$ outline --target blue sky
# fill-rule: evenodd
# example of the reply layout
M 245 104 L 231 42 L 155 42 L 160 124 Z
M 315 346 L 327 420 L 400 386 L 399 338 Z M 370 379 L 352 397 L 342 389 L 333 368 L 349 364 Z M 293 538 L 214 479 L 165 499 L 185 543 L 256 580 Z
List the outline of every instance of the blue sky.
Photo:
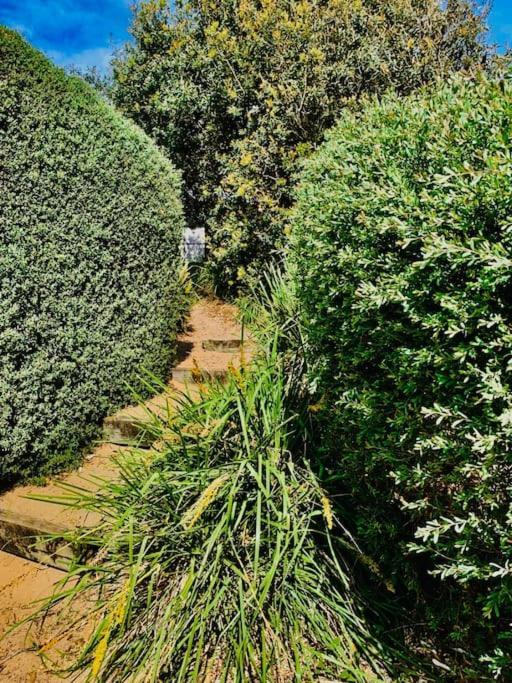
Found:
M 489 23 L 491 31 L 491 40 L 499 45 L 502 51 L 508 48 L 512 48 L 512 0 L 494 0 L 494 2 L 489 19 Z
M 134 0 L 0 0 L 0 23 L 21 31 L 29 41 L 42 50 L 61 66 L 75 66 L 82 68 L 94 65 L 104 71 L 107 67 L 113 50 L 121 45 L 129 38 L 128 31 L 131 16 L 130 7 Z M 512 0 L 495 0 L 489 21 L 491 29 L 491 40 L 498 43 L 501 49 L 512 46 Z
M 19 30 L 31 43 L 42 50 L 54 61 L 62 66 L 73 66 L 84 68 L 95 65 L 102 70 L 107 68 L 113 50 L 121 45 L 129 38 L 128 31 L 131 19 L 130 7 L 134 0 L 0 0 L 0 23 Z

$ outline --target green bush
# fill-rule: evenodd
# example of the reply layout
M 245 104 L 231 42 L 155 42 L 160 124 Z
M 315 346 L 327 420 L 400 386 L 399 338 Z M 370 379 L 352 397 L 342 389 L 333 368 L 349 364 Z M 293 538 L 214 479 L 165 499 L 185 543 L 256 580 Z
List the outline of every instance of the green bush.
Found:
M 403 94 L 454 71 L 473 68 L 486 60 L 481 38 L 483 23 L 471 0 L 450 0 L 441 7 L 439 0 L 265 0 L 195 0 L 189 1 L 145 0 L 137 5 L 132 30 L 134 40 L 114 62 L 113 98 L 119 108 L 143 127 L 175 160 L 184 173 L 186 215 L 190 225 L 208 227 L 210 264 L 217 287 L 224 291 L 246 284 L 286 243 L 286 218 L 292 195 L 292 180 L 298 159 L 311 152 L 343 109 L 365 93 L 381 93 L 392 86 Z
M 437 631 L 463 680 L 481 680 L 488 675 L 477 668 L 483 664 L 504 680 L 511 673 L 512 537 L 512 87 L 509 74 L 502 80 L 456 81 L 431 94 L 425 92 L 402 101 L 393 96 L 370 102 L 361 114 L 345 114 L 316 155 L 304 167 L 295 215 L 292 254 L 298 294 L 304 307 L 314 387 L 323 398 L 326 459 L 348 497 L 359 539 L 400 588 L 417 591 L 418 604 L 425 603 L 426 619 Z
M 0 164 L 1 170 L 0 229 L 0 476 L 2 481 L 45 471 L 66 452 L 75 451 L 92 436 L 104 415 L 131 397 L 127 383 L 134 383 L 141 366 L 161 376 L 166 370 L 173 352 L 173 338 L 181 300 L 176 276 L 182 227 L 179 175 L 143 133 L 116 113 L 82 79 L 68 77 L 13 32 L 0 27 Z

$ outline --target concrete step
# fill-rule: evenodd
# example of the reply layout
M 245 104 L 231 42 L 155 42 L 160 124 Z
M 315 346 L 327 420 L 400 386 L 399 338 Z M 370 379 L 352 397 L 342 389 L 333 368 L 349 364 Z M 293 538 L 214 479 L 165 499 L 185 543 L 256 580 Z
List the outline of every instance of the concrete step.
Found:
M 103 426 L 103 440 L 111 444 L 120 445 L 137 445 L 142 447 L 151 445 L 147 440 L 142 439 L 142 434 L 144 430 L 140 418 L 135 415 L 125 414 L 122 413 L 117 415 L 107 417 L 104 421 Z
M 227 377 L 228 372 L 226 369 L 218 370 L 209 370 L 204 368 L 188 367 L 182 367 L 178 366 L 172 370 L 172 381 L 185 385 L 190 384 L 200 384 L 200 383 L 216 379 L 222 381 Z
M 143 405 L 125 408 L 114 415 L 105 418 L 103 425 L 103 440 L 110 444 L 146 448 L 150 447 L 153 440 L 150 434 L 145 433 L 145 425 L 149 420 L 148 412 Z M 228 370 L 207 370 L 194 367 L 177 367 L 172 370 L 172 383 L 183 385 L 179 388 L 185 392 L 188 386 L 192 387 L 203 382 L 214 380 L 222 381 L 227 377 Z M 149 401 L 146 407 L 155 413 L 164 416 L 172 409 L 172 397 L 162 394 Z
M 18 556 L 22 558 L 62 570 L 66 569 L 75 554 L 71 546 L 58 538 L 51 538 L 51 536 L 58 536 L 68 531 L 65 527 L 51 522 L 18 513 L 14 513 L 7 510 L 0 510 L 0 550 Z
M 242 348 L 242 341 L 239 339 L 222 339 L 218 340 L 212 339 L 208 339 L 202 341 L 202 348 L 207 351 L 211 351 L 220 352 L 230 353 L 234 351 Z

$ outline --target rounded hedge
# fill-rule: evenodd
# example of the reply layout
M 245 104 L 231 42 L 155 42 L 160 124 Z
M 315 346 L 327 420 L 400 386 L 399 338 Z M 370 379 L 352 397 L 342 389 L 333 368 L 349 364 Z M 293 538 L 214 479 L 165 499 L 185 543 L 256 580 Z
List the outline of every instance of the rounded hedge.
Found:
M 305 165 L 298 193 L 291 257 L 304 314 L 314 382 L 326 408 L 323 445 L 351 503 L 360 540 L 397 582 L 410 580 L 409 589 L 426 585 L 446 613 L 429 612 L 431 622 L 463 670 L 463 680 L 484 680 L 478 666 L 486 664 L 496 676 L 510 674 L 512 589 L 512 87 L 508 74 L 503 80 L 455 81 L 430 94 L 425 92 L 402 100 L 390 95 L 381 102 L 369 102 L 363 112 L 345 115 L 315 156 Z M 438 578 L 413 583 L 413 566 Z
M 77 77 L 68 77 L 13 31 L 0 27 L 0 476 L 4 484 L 13 478 L 46 471 L 69 453 L 74 452 L 93 435 L 104 415 L 130 399 L 130 386 L 142 368 L 163 376 L 171 359 L 180 299 L 176 274 L 179 263 L 179 248 L 183 224 L 179 175 L 148 138 L 106 104 L 93 89 Z

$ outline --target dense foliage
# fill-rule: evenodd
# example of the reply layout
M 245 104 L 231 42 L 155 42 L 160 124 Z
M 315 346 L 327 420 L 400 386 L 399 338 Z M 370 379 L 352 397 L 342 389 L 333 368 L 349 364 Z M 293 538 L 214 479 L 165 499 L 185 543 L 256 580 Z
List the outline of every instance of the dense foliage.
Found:
M 166 149 L 184 173 L 187 218 L 191 225 L 208 226 L 211 262 L 218 288 L 235 287 L 255 272 L 282 246 L 286 229 L 284 215 L 291 202 L 290 179 L 298 159 L 309 153 L 343 108 L 363 93 L 380 93 L 393 86 L 402 94 L 454 70 L 469 68 L 485 59 L 479 37 L 483 26 L 470 0 L 374 0 L 367 2 L 348 0 L 239 0 L 197 0 L 169 3 L 165 0 L 147 0 L 138 4 L 132 29 L 134 40 L 114 64 L 114 99 L 118 107 L 137 122 Z
M 125 121 L 79 78 L 68 77 L 22 40 L 16 33 L 0 28 L 0 164 L 1 168 L 0 253 L 0 476 L 4 484 L 10 478 L 41 472 L 69 451 L 74 451 L 92 435 L 103 415 L 131 397 L 127 383 L 133 383 L 141 365 L 158 374 L 164 373 L 171 357 L 179 305 L 177 273 L 182 222 L 179 176 L 150 140 L 131 123 Z
M 121 458 L 121 481 L 107 482 L 97 496 L 68 487 L 62 502 L 96 513 L 103 521 L 99 526 L 70 533 L 67 538 L 73 545 L 87 544 L 99 550 L 94 560 L 73 566 L 67 583 L 50 600 L 49 607 L 91 594 L 96 597 L 97 625 L 76 667 L 89 669 L 93 681 L 174 681 L 181 683 L 212 681 L 287 683 L 333 679 L 360 682 L 389 680 L 383 669 L 384 650 L 377 646 L 364 620 L 361 597 L 352 582 L 351 567 L 360 552 L 332 512 L 332 505 L 305 459 L 309 419 L 299 361 L 279 352 L 279 334 L 294 334 L 293 321 L 286 321 L 281 331 L 268 327 L 269 346 L 252 367 L 232 370 L 225 384 L 204 385 L 194 400 L 185 395 L 177 398 L 179 410 L 165 419 L 156 415 L 146 428 L 154 441 L 152 451 L 132 451 Z M 283 323 L 287 310 L 278 306 Z
M 480 665 L 507 681 L 511 675 L 512 557 L 512 162 L 510 153 L 512 122 L 512 84 L 508 75 L 502 80 L 455 81 L 432 94 L 419 94 L 402 101 L 390 95 L 381 103 L 371 102 L 361 114 L 346 114 L 317 154 L 306 165 L 300 186 L 294 226 L 293 251 L 299 297 L 304 308 L 315 385 L 325 407 L 326 450 L 351 504 L 357 537 L 398 584 L 406 577 L 408 587 L 430 602 L 426 617 L 442 639 L 463 680 L 484 680 Z M 421 584 L 415 583 L 413 568 L 420 572 Z

